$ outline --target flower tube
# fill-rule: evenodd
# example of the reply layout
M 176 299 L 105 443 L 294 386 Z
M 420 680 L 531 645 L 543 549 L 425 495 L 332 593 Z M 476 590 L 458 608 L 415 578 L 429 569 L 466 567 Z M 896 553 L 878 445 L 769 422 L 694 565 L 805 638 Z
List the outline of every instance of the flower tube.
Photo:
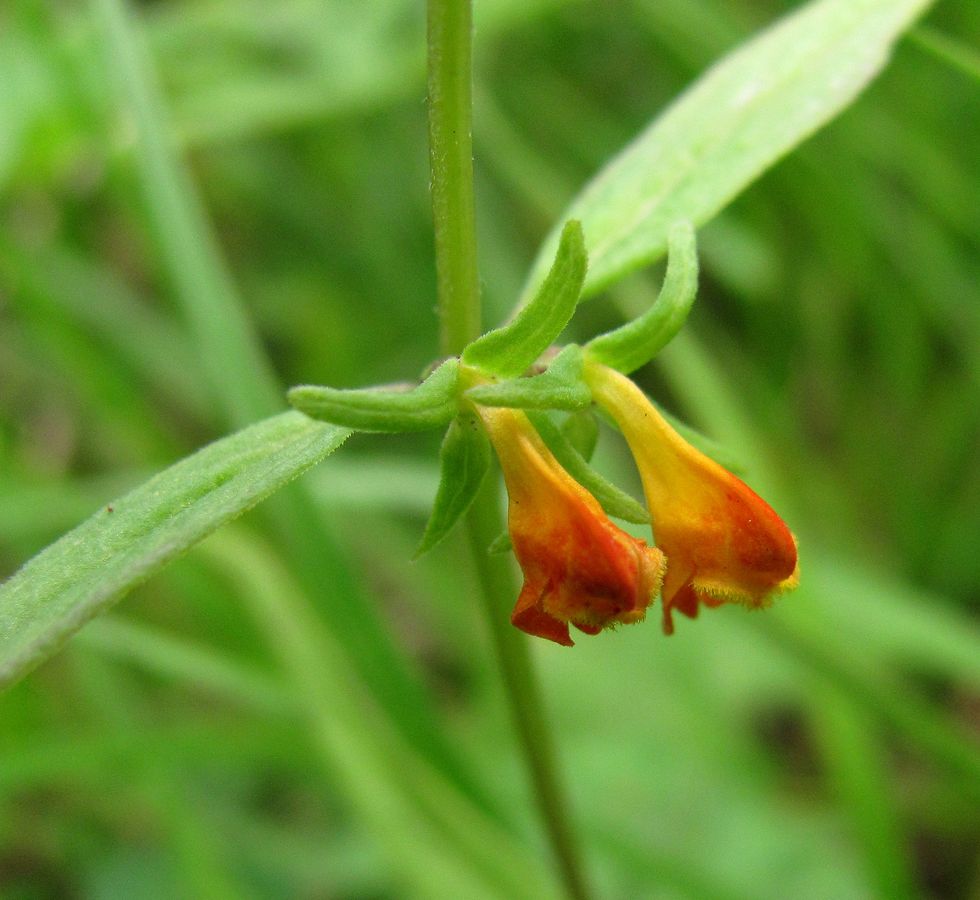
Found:
M 626 438 L 639 469 L 651 517 L 656 544 L 666 553 L 668 563 L 663 588 L 663 627 L 666 634 L 673 633 L 672 611 L 676 609 L 694 619 L 701 603 L 713 608 L 730 601 L 755 609 L 769 605 L 774 594 L 797 586 L 799 575 L 796 540 L 786 525 L 767 503 L 739 479 L 683 440 L 630 379 L 611 368 L 592 362 L 586 365 L 586 377 L 596 402 L 611 415 Z
M 509 498 L 508 524 L 514 551 L 524 573 L 524 583 L 512 615 L 512 624 L 526 632 L 570 647 L 569 623 L 586 634 L 596 634 L 604 628 L 642 620 L 662 581 L 665 564 L 663 553 L 621 530 L 610 521 L 596 499 L 559 465 L 524 413 L 514 409 L 476 407 L 501 463 Z

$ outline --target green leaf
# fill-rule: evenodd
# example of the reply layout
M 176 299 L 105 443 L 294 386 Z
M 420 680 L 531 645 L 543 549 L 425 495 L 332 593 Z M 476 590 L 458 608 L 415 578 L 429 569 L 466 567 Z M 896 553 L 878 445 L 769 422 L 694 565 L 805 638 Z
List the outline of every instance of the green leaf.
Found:
M 227 521 L 247 510 L 340 446 L 350 432 L 318 423 L 288 411 L 214 443 L 172 466 L 103 509 L 41 553 L 0 586 L 0 688 L 11 683 L 57 651 L 71 635 L 129 591 Z
M 670 225 L 684 219 L 701 226 L 774 163 L 849 105 L 884 65 L 895 39 L 930 5 L 930 0 L 817 0 L 795 11 L 717 63 L 590 181 L 564 215 L 580 220 L 588 237 L 589 271 L 583 294 L 589 297 L 637 268 L 657 260 L 665 251 Z M 538 292 L 559 237 L 554 232 L 541 248 L 522 296 L 523 304 Z
M 638 524 L 647 524 L 650 520 L 648 513 L 640 503 L 603 477 L 588 464 L 546 414 L 538 412 L 529 412 L 528 417 L 558 461 L 574 479 L 584 486 L 599 502 L 608 514 Z
M 418 558 L 433 548 L 446 537 L 459 519 L 467 511 L 476 495 L 490 465 L 492 455 L 489 440 L 475 415 L 465 414 L 457 417 L 451 424 L 444 438 L 440 453 L 440 481 L 432 512 L 420 544 L 413 558 Z
M 452 358 L 445 361 L 418 386 L 408 391 L 374 388 L 350 390 L 340 390 L 322 386 L 305 385 L 292 388 L 287 394 L 290 404 L 310 417 L 362 431 L 385 432 L 419 431 L 440 427 L 448 423 L 457 413 L 457 380 L 459 364 L 458 359 Z
M 550 270 L 538 288 L 534 297 L 509 324 L 488 333 L 468 346 L 461 355 L 465 363 L 505 377 L 522 375 L 559 335 L 571 318 L 578 302 L 588 266 L 588 261 L 581 224 L 573 219 L 566 223 L 560 234 Z
M 595 360 L 620 371 L 629 374 L 647 363 L 675 336 L 686 320 L 696 295 L 698 274 L 698 261 L 694 231 L 689 222 L 683 222 L 675 225 L 670 231 L 668 264 L 663 285 L 656 300 L 647 312 L 614 331 L 598 336 L 586 345 L 587 352 Z
M 499 407 L 576 410 L 588 407 L 592 402 L 591 392 L 582 379 L 583 363 L 582 349 L 576 345 L 567 345 L 552 361 L 545 372 L 534 376 L 517 378 L 491 384 L 478 385 L 465 393 L 468 398 L 484 406 Z

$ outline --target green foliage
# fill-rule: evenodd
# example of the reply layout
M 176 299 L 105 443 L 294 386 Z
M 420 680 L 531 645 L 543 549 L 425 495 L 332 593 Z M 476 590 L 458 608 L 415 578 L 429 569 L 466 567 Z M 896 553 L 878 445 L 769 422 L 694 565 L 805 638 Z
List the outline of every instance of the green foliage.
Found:
M 489 441 L 475 416 L 471 414 L 463 414 L 454 419 L 446 433 L 440 451 L 440 482 L 430 517 L 420 544 L 413 556 L 417 559 L 442 541 L 471 505 L 485 477 L 491 462 L 491 450 Z
M 196 187 L 180 165 L 169 134 L 167 113 L 139 30 L 131 24 L 125 0 L 94 0 L 92 6 L 100 23 L 109 73 L 120 95 L 125 117 L 135 125 L 136 160 L 157 249 L 189 323 L 214 396 L 221 404 L 228 424 L 241 428 L 280 409 L 277 384 L 251 323 L 241 306 L 229 273 L 218 251 Z
M 684 218 L 699 227 L 776 161 L 848 105 L 883 66 L 897 37 L 931 4 L 928 0 L 822 0 L 808 4 L 724 58 L 594 177 L 567 209 L 564 217 L 580 220 L 586 235 L 590 267 L 584 290 L 586 296 L 597 293 L 634 269 L 656 260 L 666 249 L 670 227 Z M 541 249 L 523 294 L 528 297 L 538 290 L 558 238 L 556 231 Z
M 288 394 L 289 404 L 313 418 L 364 431 L 385 432 L 421 431 L 439 427 L 448 423 L 457 413 L 457 383 L 459 368 L 458 360 L 452 358 L 444 362 L 419 385 L 411 390 L 371 389 L 339 390 L 321 386 L 305 385 L 292 388 Z
M 581 224 L 572 218 L 562 228 L 550 270 L 531 300 L 510 323 L 488 333 L 469 345 L 463 353 L 463 362 L 503 377 L 521 375 L 529 368 L 565 328 L 574 313 L 586 275 L 588 264 Z
M 657 286 L 644 272 L 614 283 L 611 267 L 661 255 L 670 223 L 686 217 L 697 225 L 702 287 L 697 311 L 641 377 L 647 392 L 714 437 L 745 478 L 784 514 L 802 541 L 803 586 L 762 615 L 715 609 L 663 640 L 654 622 L 579 642 L 574 652 L 533 648 L 596 895 L 708 898 L 859 897 L 974 891 L 978 777 L 971 705 L 980 687 L 980 644 L 976 624 L 980 356 L 977 64 L 980 8 L 973 0 L 947 0 L 893 49 L 893 63 L 851 109 L 763 174 L 746 163 L 787 153 L 772 145 L 837 90 L 855 89 L 855 59 L 876 65 L 883 34 L 911 9 L 906 3 L 791 4 L 816 27 L 766 70 L 748 122 L 733 120 L 716 79 L 785 31 L 763 31 L 789 4 L 694 0 L 615 4 L 477 1 L 475 160 L 485 322 L 504 321 L 536 248 L 571 196 L 661 108 L 660 154 L 649 171 L 668 190 L 645 224 L 598 255 L 595 211 L 582 221 L 593 257 L 586 293 L 615 284 L 606 302 L 580 305 L 567 339 L 579 343 L 648 311 Z M 0 576 L 8 575 L 91 513 L 214 438 L 275 411 L 285 383 L 385 384 L 422 369 L 436 353 L 431 219 L 424 148 L 423 6 L 411 0 L 372 5 L 286 0 L 271 18 L 266 5 L 234 2 L 134 4 L 128 30 L 145 36 L 151 53 L 126 70 L 118 42 L 80 5 L 10 0 L 0 21 Z M 475 565 L 455 532 L 437 552 L 408 565 L 438 485 L 435 433 L 363 437 L 133 589 L 130 602 L 85 627 L 42 667 L 0 694 L 0 895 L 103 896 L 546 896 L 553 888 L 483 626 L 473 609 Z M 828 8 L 865 21 L 827 54 L 806 57 Z M 600 441 L 591 465 L 624 488 L 636 478 L 615 440 Z M 720 101 L 678 129 L 675 97 L 702 98 L 708 84 Z M 585 459 L 595 436 L 585 409 L 560 424 Z M 224 327 L 229 299 L 251 332 L 251 350 Z M 501 623 L 517 590 L 500 592 Z M 640 196 L 624 185 L 619 212 Z
M 591 393 L 582 378 L 583 364 L 582 349 L 574 344 L 566 347 L 553 358 L 545 371 L 532 377 L 518 378 L 482 385 L 470 389 L 465 393 L 469 399 L 484 406 L 541 409 L 582 410 L 591 404 Z
M 286 413 L 216 442 L 161 473 L 142 486 L 111 503 L 32 560 L 0 587 L 0 686 L 9 684 L 57 651 L 68 638 L 91 619 L 221 525 L 239 515 L 334 451 L 349 435 L 344 429 L 317 424 L 294 413 Z
M 689 223 L 681 223 L 672 228 L 668 237 L 668 263 L 663 285 L 654 303 L 647 312 L 621 327 L 593 339 L 585 346 L 589 356 L 599 362 L 628 374 L 645 365 L 676 335 L 687 319 L 697 291 L 698 262 L 694 232 Z

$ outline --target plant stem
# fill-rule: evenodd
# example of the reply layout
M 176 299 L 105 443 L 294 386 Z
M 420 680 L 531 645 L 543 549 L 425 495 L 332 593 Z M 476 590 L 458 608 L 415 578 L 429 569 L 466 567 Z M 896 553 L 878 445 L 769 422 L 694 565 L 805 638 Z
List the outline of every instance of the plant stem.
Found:
M 525 637 L 510 624 L 508 604 L 515 592 L 512 577 L 505 556 L 491 556 L 486 549 L 501 532 L 495 480 L 487 478 L 467 517 L 468 535 L 482 589 L 481 594 L 508 700 L 528 769 L 536 801 L 568 895 L 576 900 L 585 900 L 588 896 L 581 864 L 581 854 L 569 821 L 567 801 L 560 782 L 552 738 L 544 712 L 540 688 Z
M 431 179 L 440 324 L 440 343 L 443 354 L 455 355 L 480 334 L 481 322 L 476 247 L 472 155 L 472 0 L 428 0 L 428 97 Z M 495 484 L 488 478 L 467 517 L 467 531 L 482 589 L 481 593 L 504 686 L 538 806 L 569 897 L 584 900 L 588 896 L 580 862 L 580 855 L 569 822 L 565 797 L 560 785 L 552 739 L 543 711 L 541 693 L 524 636 L 511 627 L 507 609 L 502 600 L 515 594 L 510 570 L 503 559 L 489 556 L 487 549 L 502 528 Z
M 448 356 L 457 354 L 480 333 L 480 300 L 477 268 L 472 156 L 472 19 L 471 0 L 428 0 L 428 99 L 430 163 L 440 328 L 441 351 Z

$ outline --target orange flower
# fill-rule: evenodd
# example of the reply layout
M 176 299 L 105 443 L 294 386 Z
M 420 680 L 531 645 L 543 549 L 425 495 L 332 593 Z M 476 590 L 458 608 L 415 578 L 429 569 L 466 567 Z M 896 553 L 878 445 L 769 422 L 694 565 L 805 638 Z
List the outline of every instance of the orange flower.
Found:
M 683 440 L 630 379 L 603 365 L 588 363 L 585 374 L 595 399 L 616 421 L 636 458 L 652 520 L 656 544 L 666 553 L 668 564 L 663 589 L 663 627 L 666 634 L 673 633 L 672 610 L 676 609 L 692 618 L 697 615 L 700 602 L 712 608 L 731 601 L 753 608 L 768 606 L 773 594 L 796 587 L 799 577 L 796 540 L 775 511 L 743 482 Z
M 526 578 L 512 615 L 512 624 L 526 632 L 570 647 L 569 623 L 588 634 L 596 634 L 605 627 L 641 621 L 661 584 L 665 562 L 662 552 L 625 533 L 610 521 L 595 498 L 560 466 L 523 412 L 514 409 L 476 407 L 499 457 L 509 495 L 509 528 L 516 556 Z

